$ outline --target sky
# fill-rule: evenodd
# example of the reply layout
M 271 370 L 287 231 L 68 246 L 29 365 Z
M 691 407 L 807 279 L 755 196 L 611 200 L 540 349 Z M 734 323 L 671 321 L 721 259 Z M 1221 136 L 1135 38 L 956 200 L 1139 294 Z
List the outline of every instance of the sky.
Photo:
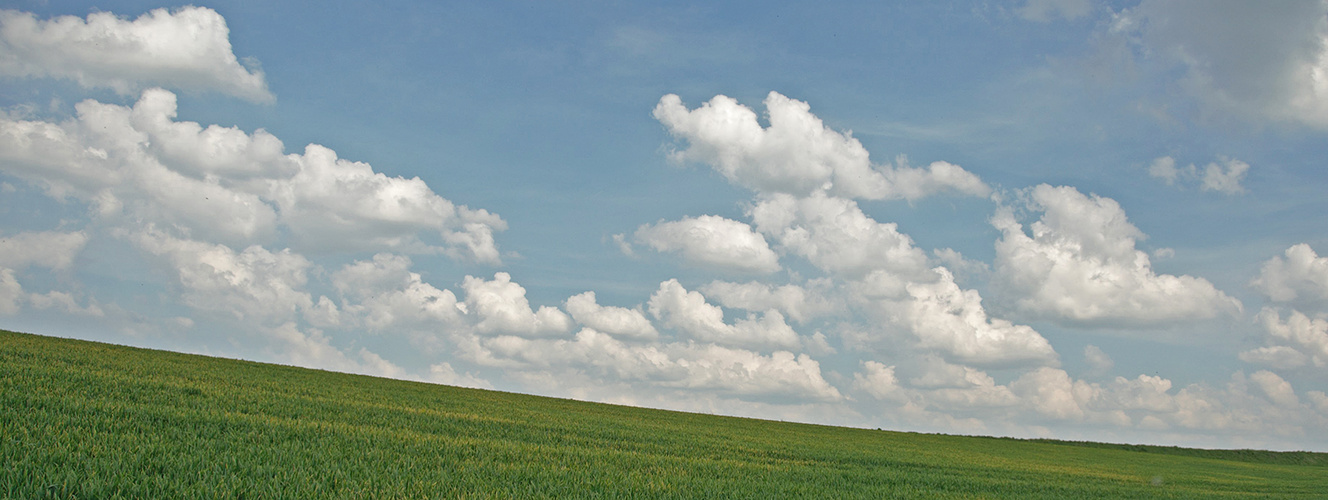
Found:
M 195 4 L 8 0 L 0 13 L 0 329 L 447 384 L 657 408 L 894 430 L 1230 448 L 1328 451 L 1328 27 L 1328 2 L 1037 0 L 807 5 L 795 2 L 216 2 Z

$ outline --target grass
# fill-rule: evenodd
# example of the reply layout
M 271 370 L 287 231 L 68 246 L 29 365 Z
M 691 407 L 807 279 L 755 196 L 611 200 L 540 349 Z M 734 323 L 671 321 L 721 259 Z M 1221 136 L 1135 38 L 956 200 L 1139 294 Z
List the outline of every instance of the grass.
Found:
M 1326 454 L 1202 450 L 931 435 L 822 426 L 662 411 L 425 384 L 0 331 L 0 498 L 522 498 L 527 497 L 684 498 L 1323 498 L 1328 490 Z

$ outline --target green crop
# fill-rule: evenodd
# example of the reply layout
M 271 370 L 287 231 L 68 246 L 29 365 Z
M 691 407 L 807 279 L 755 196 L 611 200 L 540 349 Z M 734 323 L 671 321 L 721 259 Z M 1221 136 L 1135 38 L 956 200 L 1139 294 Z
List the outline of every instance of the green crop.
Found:
M 1322 498 L 1328 490 L 1325 454 L 1194 450 L 947 436 L 832 427 L 653 410 L 460 388 L 134 348 L 0 331 L 0 498 L 527 498 L 531 497 L 696 498 Z

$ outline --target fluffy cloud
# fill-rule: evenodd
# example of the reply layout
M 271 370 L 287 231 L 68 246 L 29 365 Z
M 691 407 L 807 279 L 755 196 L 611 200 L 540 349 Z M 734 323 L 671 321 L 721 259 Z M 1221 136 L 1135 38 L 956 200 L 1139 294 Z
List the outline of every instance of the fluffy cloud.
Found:
M 1181 430 L 1193 436 L 1223 439 L 1241 436 L 1247 439 L 1264 439 L 1277 434 L 1290 444 L 1328 423 L 1328 414 L 1317 410 L 1320 400 L 1328 405 L 1328 397 L 1317 391 L 1306 391 L 1307 404 L 1289 382 L 1265 370 L 1249 375 L 1237 371 L 1223 388 L 1198 383 L 1174 391 L 1172 381 L 1156 376 L 1118 377 L 1104 384 L 1075 379 L 1059 368 L 1041 367 L 1020 374 L 1008 384 L 997 384 L 990 374 L 968 367 L 925 356 L 907 369 L 867 360 L 854 376 L 853 388 L 886 405 L 888 413 L 908 421 L 988 432 L 988 424 L 999 426 L 1020 422 L 1009 430 L 1022 435 L 1029 432 L 1028 424 L 1037 423 L 1033 433 L 1044 433 L 1047 427 L 1067 424 L 1112 429 L 1134 435 L 1172 435 Z M 980 420 L 964 420 L 964 415 L 980 415 Z
M 382 331 L 392 327 L 406 326 L 430 330 L 458 324 L 463 314 L 456 297 L 450 290 L 439 289 L 421 279 L 420 275 L 410 270 L 412 263 L 408 256 L 379 253 L 369 261 L 357 261 L 346 265 L 331 276 L 332 283 L 344 299 L 340 313 L 330 301 L 322 301 L 323 323 L 338 324 L 341 313 L 357 319 L 359 323 L 374 331 Z
M 861 276 L 875 270 L 888 271 L 891 275 L 910 279 L 925 275 L 929 271 L 926 253 L 914 246 L 911 238 L 899 232 L 896 224 L 878 222 L 865 215 L 855 201 L 816 193 L 809 197 L 799 198 L 783 194 L 766 197 L 749 211 L 758 231 L 772 237 L 784 251 L 803 257 L 820 269 L 829 273 L 851 277 Z
M 455 205 L 433 192 L 422 180 L 385 176 L 364 163 L 340 160 L 332 150 L 311 143 L 302 155 L 283 154 L 281 141 L 261 130 L 249 135 L 237 129 L 176 121 L 176 95 L 163 89 L 148 89 L 132 108 L 86 100 L 76 106 L 78 117 L 63 123 L 0 119 L 0 170 L 43 186 L 53 198 L 74 197 L 89 203 L 104 222 L 132 224 L 152 223 L 190 239 L 217 241 L 236 247 L 273 242 L 284 227 L 300 251 L 387 250 L 416 253 L 442 253 L 457 259 L 493 264 L 502 262 L 492 234 L 506 229 L 506 223 L 494 213 Z
M 666 327 L 675 329 L 693 339 L 704 342 L 711 342 L 738 347 L 796 349 L 801 343 L 797 334 L 785 321 L 783 315 L 774 309 L 768 310 L 759 316 L 751 314 L 732 325 L 725 323 L 722 309 L 707 302 L 701 293 L 687 290 L 676 280 L 670 280 L 660 284 L 659 288 L 650 298 L 648 311 Z
M 1328 48 L 1328 6 L 1319 1 L 1279 2 L 1274 5 L 1254 4 L 1237 1 L 1208 1 L 1204 0 L 1162 1 L 1148 0 L 1117 15 L 1114 32 L 1129 34 L 1141 60 L 1162 64 L 1162 75 L 1178 67 L 1183 73 L 1179 87 L 1213 109 L 1277 120 L 1297 122 L 1320 128 L 1328 127 Z
M 525 296 L 526 289 L 513 281 L 508 273 L 498 272 L 491 281 L 467 275 L 462 285 L 466 293 L 464 304 L 466 312 L 478 320 L 475 327 L 478 332 L 486 334 L 508 334 L 524 336 L 543 336 L 564 333 L 571 329 L 571 318 L 557 308 L 546 306 L 533 310 Z
M 804 196 L 819 192 L 851 198 L 912 200 L 942 191 L 951 190 L 966 194 L 984 196 L 990 189 L 975 175 L 949 163 L 937 162 L 922 170 L 902 165 L 898 168 L 872 166 L 866 149 L 850 134 L 833 131 L 811 112 L 808 104 L 771 92 L 764 101 L 770 126 L 762 127 L 755 112 L 731 98 L 719 95 L 695 110 L 688 110 L 677 95 L 664 95 L 652 115 L 667 127 L 671 134 L 688 142 L 688 147 L 671 155 L 676 161 L 693 161 L 709 164 L 733 183 L 764 193 L 783 193 Z
M 1280 369 L 1289 369 L 1311 364 L 1319 368 L 1328 367 L 1328 320 L 1321 316 L 1312 318 L 1299 311 L 1291 311 L 1285 320 L 1276 308 L 1263 308 L 1256 319 L 1265 330 L 1265 340 L 1270 346 L 1243 352 L 1239 355 L 1243 361 L 1268 365 Z
M 831 289 L 831 281 L 827 279 L 810 280 L 806 287 L 790 284 L 776 286 L 757 282 L 737 283 L 721 281 L 714 281 L 699 288 L 708 297 L 715 299 L 721 306 L 751 311 L 778 310 L 790 319 L 798 323 L 805 323 L 814 318 L 830 315 L 842 309 L 842 305 L 836 303 L 830 299 Z
M 231 316 L 238 320 L 273 325 L 289 322 L 297 313 L 313 306 L 312 298 L 305 288 L 312 263 L 302 256 L 287 250 L 273 252 L 255 244 L 238 253 L 224 245 L 177 238 L 150 228 L 134 236 L 135 243 L 146 252 L 164 258 L 182 290 L 181 296 L 184 303 L 196 309 Z
M 991 223 L 1004 234 L 997 243 L 993 287 L 1019 309 L 1032 315 L 1071 323 L 1153 325 L 1185 320 L 1211 318 L 1221 313 L 1238 311 L 1241 304 L 1201 278 L 1156 274 L 1146 253 L 1136 249 L 1136 242 L 1145 236 L 1128 221 L 1123 210 L 1114 200 L 1097 196 L 1086 196 L 1071 187 L 1054 187 L 1043 184 L 1030 191 L 1029 207 L 1042 212 L 1041 219 L 1031 224 L 1031 237 L 1009 209 L 1001 209 Z
M 567 298 L 565 308 L 576 322 L 594 330 L 629 340 L 655 340 L 658 336 L 658 332 L 640 310 L 609 306 L 602 306 L 597 303 L 595 293 L 590 291 Z
M 269 91 L 262 71 L 243 67 L 233 53 L 225 20 L 213 10 L 203 7 L 185 7 L 172 11 L 155 9 L 130 22 L 107 12 L 96 12 L 83 19 L 70 15 L 42 21 L 30 13 L 0 10 L 0 75 L 12 77 L 49 77 L 75 80 L 84 87 L 107 87 L 126 95 L 147 86 L 164 86 L 178 89 L 217 91 L 257 102 L 271 102 L 275 98 Z
M 1114 360 L 1100 348 L 1094 345 L 1086 345 L 1083 352 L 1086 364 L 1088 365 L 1088 374 L 1092 376 L 1098 376 L 1103 375 L 1110 371 L 1114 366 Z
M 266 339 L 270 342 L 269 355 L 278 362 L 313 368 L 394 378 L 406 378 L 406 370 L 386 360 L 377 354 L 362 348 L 349 355 L 331 344 L 331 340 L 318 330 L 302 331 L 293 323 L 285 323 L 275 327 L 265 329 Z
M 686 217 L 678 221 L 667 222 L 661 221 L 652 225 L 644 225 L 636 230 L 635 240 L 661 252 L 679 252 L 687 262 L 717 269 L 751 273 L 771 273 L 779 270 L 778 256 L 770 249 L 764 237 L 752 231 L 751 227 L 744 223 L 712 215 L 706 215 L 695 218 Z
M 69 233 L 53 232 L 26 232 L 0 237 L 0 266 L 17 269 L 32 265 L 58 270 L 69 269 L 77 255 L 88 241 L 87 233 L 78 231 Z
M 756 352 L 710 344 L 698 344 L 693 342 L 645 345 L 625 342 L 591 329 L 583 329 L 571 339 L 529 339 L 512 336 L 501 336 L 482 340 L 483 355 L 478 357 L 481 363 L 504 367 L 510 370 L 545 370 L 549 374 L 572 373 L 589 373 L 601 382 L 607 379 L 624 381 L 635 387 L 685 389 L 692 393 L 711 393 L 747 401 L 839 401 L 843 396 L 821 376 L 819 363 L 805 354 L 798 355 L 785 351 L 777 351 L 765 356 Z
M 369 164 L 339 159 L 332 150 L 316 145 L 308 145 L 304 155 L 294 158 L 301 168 L 289 181 L 275 187 L 272 196 L 297 241 L 307 246 L 322 249 L 351 249 L 384 248 L 426 252 L 432 250 L 421 243 L 417 233 L 425 229 L 439 231 L 448 246 L 439 250 L 453 257 L 494 264 L 501 262 L 491 233 L 507 229 L 501 218 L 486 211 L 458 207 L 434 193 L 418 178 L 391 178 L 373 171 Z
M 855 389 L 865 392 L 877 399 L 891 399 L 900 393 L 899 382 L 895 374 L 895 367 L 869 360 L 862 362 L 862 372 L 855 373 L 853 385 Z
M 1220 164 L 1216 162 L 1210 163 L 1201 171 L 1193 164 L 1183 168 L 1177 167 L 1174 159 L 1168 156 L 1156 158 L 1150 165 L 1149 170 L 1150 176 L 1161 179 L 1168 185 L 1175 185 L 1179 182 L 1187 184 L 1197 183 L 1202 191 L 1215 191 L 1230 195 L 1241 194 L 1246 191 L 1241 184 L 1250 166 L 1246 163 L 1232 158 L 1219 157 Z
M 929 349 L 935 349 L 963 362 L 984 365 L 1002 365 L 1036 363 L 1056 363 L 1057 356 L 1049 343 L 1031 327 L 1013 324 L 1006 320 L 989 317 L 981 304 L 981 298 L 976 290 L 961 290 L 945 268 L 939 267 L 934 270 L 940 277 L 932 283 L 914 282 L 906 286 L 911 299 L 890 305 L 894 316 L 920 339 L 920 346 Z
M 1328 300 L 1328 258 L 1320 258 L 1308 244 L 1301 243 L 1290 247 L 1284 252 L 1284 256 L 1276 256 L 1264 263 L 1259 276 L 1249 284 L 1273 300 L 1280 302 Z

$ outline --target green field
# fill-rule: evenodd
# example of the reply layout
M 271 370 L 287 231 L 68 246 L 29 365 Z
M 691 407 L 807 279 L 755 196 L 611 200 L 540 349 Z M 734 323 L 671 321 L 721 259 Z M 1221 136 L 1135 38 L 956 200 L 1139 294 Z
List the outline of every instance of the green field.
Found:
M 833 427 L 671 412 L 451 387 L 150 350 L 0 331 L 0 496 L 11 498 L 474 498 L 550 497 L 897 498 L 1323 498 L 1328 495 L 1328 454 L 1215 451 L 931 435 Z

